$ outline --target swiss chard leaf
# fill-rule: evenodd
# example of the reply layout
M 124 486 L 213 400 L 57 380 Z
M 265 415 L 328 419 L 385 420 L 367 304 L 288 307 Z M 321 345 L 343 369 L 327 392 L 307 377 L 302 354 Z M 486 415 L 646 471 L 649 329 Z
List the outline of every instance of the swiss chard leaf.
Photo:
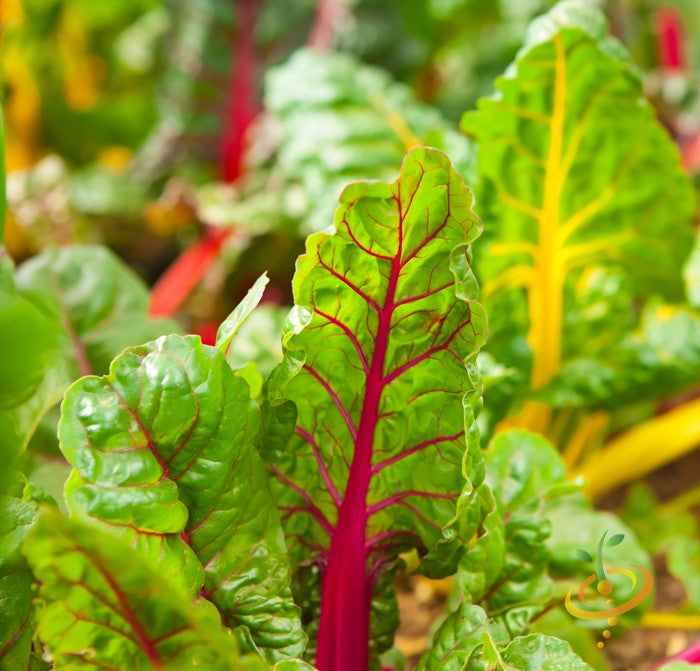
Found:
M 202 595 L 217 605 L 226 624 L 236 629 L 245 647 L 257 648 L 272 661 L 301 654 L 305 640 L 289 588 L 289 568 L 277 513 L 269 493 L 266 469 L 254 446 L 259 424 L 258 410 L 251 404 L 247 383 L 234 375 L 220 350 L 202 345 L 197 337 L 168 336 L 145 345 L 127 350 L 114 361 L 108 376 L 82 378 L 66 393 L 59 430 L 62 450 L 74 469 L 65 492 L 71 512 L 127 540 L 191 599 Z
M 465 671 L 592 671 L 592 668 L 577 656 L 566 641 L 540 634 L 530 634 L 513 640 L 501 650 L 497 650 L 490 638 L 483 647 L 469 662 Z
M 269 395 L 272 403 L 288 397 L 298 405 L 296 428 L 287 451 L 276 460 L 277 497 L 287 516 L 286 528 L 295 563 L 308 558 L 319 562 L 325 572 L 319 639 L 319 666 L 349 654 L 344 663 L 364 668 L 366 651 L 347 649 L 348 630 L 366 639 L 373 582 L 401 551 L 415 546 L 421 553 L 443 540 L 442 527 L 452 520 L 464 487 L 468 499 L 473 488 L 464 481 L 473 461 L 464 458 L 468 439 L 470 453 L 478 449 L 474 416 L 479 388 L 466 368 L 485 338 L 486 323 L 482 308 L 473 301 L 478 287 L 470 270 L 468 245 L 480 233 L 480 223 L 471 210 L 472 197 L 446 156 L 437 150 L 420 148 L 408 153 L 398 180 L 392 184 L 379 182 L 351 184 L 342 194 L 334 234 L 321 233 L 308 237 L 306 254 L 299 259 L 294 282 L 295 304 L 284 339 L 285 359 L 269 381 Z M 346 626 L 341 644 L 323 625 L 335 621 L 336 633 Z
M 502 644 L 508 643 L 509 639 L 507 632 L 491 620 L 483 609 L 476 605 L 463 603 L 457 610 L 448 616 L 437 631 L 434 636 L 432 649 L 425 653 L 418 664 L 417 671 L 428 671 L 440 669 L 447 671 L 464 671 L 471 656 L 482 644 L 484 632 L 488 632 L 495 641 Z
M 497 436 L 489 446 L 486 458 L 486 481 L 493 494 L 496 509 L 486 515 L 471 549 L 460 566 L 460 584 L 470 599 L 475 599 L 492 615 L 499 618 L 511 635 L 522 631 L 534 614 L 542 609 L 551 593 L 551 585 L 547 573 L 550 558 L 546 543 L 550 530 L 548 519 L 549 510 L 563 497 L 578 490 L 567 484 L 566 470 L 558 453 L 546 440 L 529 432 L 511 431 Z
M 60 344 L 60 359 L 64 364 L 72 381 L 81 375 L 106 373 L 112 359 L 125 347 L 147 341 L 165 333 L 180 331 L 172 321 L 151 319 L 148 314 L 149 296 L 147 287 L 128 267 L 106 248 L 95 246 L 74 246 L 48 249 L 20 266 L 15 276 L 19 290 L 54 317 L 63 332 Z
M 57 404 L 73 380 L 84 374 L 106 372 L 109 363 L 123 348 L 179 329 L 174 323 L 150 318 L 148 314 L 149 297 L 147 287 L 113 254 L 103 247 L 77 246 L 46 250 L 20 266 L 15 273 L 16 292 L 11 289 L 11 308 L 14 313 L 13 326 L 1 330 L 10 343 L 4 344 L 6 368 L 19 366 L 22 374 L 13 376 L 14 385 L 20 385 L 23 392 L 11 394 L 15 400 L 13 407 L 0 409 L 0 447 L 13 455 L 24 449 L 46 413 Z M 13 388 L 2 380 L 0 384 L 0 398 Z M 2 286 L 11 287 L 12 280 L 3 277 Z M 3 275 L 10 265 L 3 259 Z
M 135 552 L 120 541 L 54 513 L 44 512 L 22 547 L 34 573 L 41 585 L 40 596 L 46 603 L 39 630 L 39 636 L 52 655 L 56 669 L 111 668 L 155 669 L 172 668 L 184 669 L 205 668 L 227 670 L 240 668 L 235 640 L 221 626 L 216 610 L 209 604 L 194 606 L 161 575 Z
M 7 671 L 13 671 L 27 668 L 31 644 L 30 609 L 31 585 L 31 573 L 27 564 L 20 552 L 20 546 L 30 530 L 35 518 L 35 510 L 27 501 L 9 496 L 0 496 L 0 605 L 0 668 Z
M 468 182 L 473 170 L 473 151 L 467 139 L 460 135 L 433 109 L 417 101 L 407 86 L 392 81 L 389 75 L 378 68 L 365 65 L 349 54 L 313 51 L 305 48 L 294 53 L 286 63 L 270 70 L 266 76 L 265 105 L 281 122 L 281 140 L 277 160 L 278 167 L 291 183 L 300 186 L 306 212 L 302 220 L 307 231 L 317 231 L 327 228 L 343 186 L 350 180 L 366 178 L 389 179 L 396 173 L 407 150 L 423 143 L 447 151 Z
M 499 314 L 515 315 L 520 329 L 526 329 L 534 357 L 531 385 L 537 389 L 548 383 L 568 358 L 583 351 L 594 358 L 621 338 L 616 316 L 633 314 L 638 303 L 655 294 L 674 299 L 682 297 L 683 283 L 679 270 L 691 245 L 694 198 L 691 184 L 680 168 L 677 149 L 643 97 L 641 80 L 621 45 L 608 36 L 604 16 L 593 3 L 571 0 L 558 3 L 547 15 L 535 22 L 513 66 L 497 82 L 497 96 L 479 101 L 479 112 L 466 115 L 462 126 L 479 141 L 480 204 L 492 225 L 490 241 L 477 261 L 487 308 L 492 315 L 496 343 L 514 330 L 514 322 L 497 318 Z M 599 268 L 622 272 L 628 282 L 621 311 L 619 293 L 599 297 L 598 314 L 606 314 L 605 328 L 592 331 L 582 309 L 582 289 L 588 276 Z M 524 424 L 542 429 L 547 417 L 529 417 Z M 519 291 L 526 290 L 527 312 L 523 308 Z

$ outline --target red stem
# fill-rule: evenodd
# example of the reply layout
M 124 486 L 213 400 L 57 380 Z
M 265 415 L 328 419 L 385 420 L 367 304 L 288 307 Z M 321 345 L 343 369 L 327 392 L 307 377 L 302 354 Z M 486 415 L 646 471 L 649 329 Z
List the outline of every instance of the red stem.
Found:
M 682 18 L 677 9 L 669 5 L 660 7 L 656 14 L 657 44 L 659 67 L 668 72 L 679 72 L 685 69 L 685 60 L 683 50 L 683 41 Z
M 227 97 L 221 142 L 220 168 L 223 180 L 231 183 L 242 174 L 246 133 L 258 110 L 256 95 L 256 77 L 257 63 L 255 47 L 255 28 L 258 4 L 257 0 L 237 0 L 237 23 L 235 39 L 232 49 L 232 73 Z M 215 261 L 226 238 L 235 232 L 208 228 L 201 240 L 185 250 L 163 274 L 153 289 L 151 299 L 151 314 L 155 316 L 170 316 L 175 313 Z
M 221 247 L 232 232 L 214 228 L 209 228 L 201 239 L 186 249 L 182 253 L 165 272 L 154 286 L 151 292 L 150 314 L 154 316 L 169 316 L 175 313 L 217 258 L 218 258 Z
M 366 527 L 369 511 L 366 501 L 372 472 L 372 457 L 374 437 L 379 415 L 380 396 L 385 385 L 383 373 L 397 283 L 400 271 L 401 247 L 401 231 L 399 231 L 399 250 L 393 261 L 385 303 L 379 314 L 379 321 L 372 360 L 368 375 L 353 459 L 344 498 L 339 511 L 337 525 L 331 541 L 323 587 L 316 664 L 319 671 L 365 671 L 369 666 L 368 647 L 369 625 L 373 580 L 366 568 L 368 552 L 366 541 Z
M 333 45 L 334 36 L 343 13 L 346 2 L 346 0 L 319 0 L 316 13 L 315 21 L 312 27 L 308 41 L 308 46 L 313 49 L 319 51 L 327 51 L 331 49 Z
M 221 149 L 221 170 L 224 181 L 232 182 L 239 177 L 242 171 L 242 159 L 244 152 L 244 140 L 246 131 L 258 110 L 255 93 L 256 60 L 255 41 L 255 28 L 258 4 L 256 0 L 238 0 L 237 5 L 238 16 L 235 39 L 232 50 L 232 73 L 227 100 Z

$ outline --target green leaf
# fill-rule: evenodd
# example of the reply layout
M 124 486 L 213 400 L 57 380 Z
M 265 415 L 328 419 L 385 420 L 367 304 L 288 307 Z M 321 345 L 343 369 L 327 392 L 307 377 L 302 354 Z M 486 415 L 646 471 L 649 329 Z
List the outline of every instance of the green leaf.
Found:
M 216 345 L 224 354 L 228 354 L 233 338 L 261 300 L 265 287 L 270 280 L 265 272 L 255 282 L 241 302 L 236 306 L 232 312 L 217 329 Z
M 40 516 L 22 549 L 41 585 L 39 595 L 46 603 L 39 629 L 39 637 L 53 657 L 56 669 L 111 668 L 130 669 L 201 668 L 226 670 L 241 669 L 234 640 L 221 626 L 215 609 L 206 603 L 194 606 L 156 570 L 143 561 L 139 554 L 119 540 L 53 513 L 46 512 Z
M 532 634 L 512 640 L 505 648 L 500 651 L 501 660 L 494 666 L 488 662 L 486 657 L 478 655 L 472 659 L 466 667 L 467 671 L 593 671 L 591 667 L 578 657 L 572 650 L 568 643 L 557 638 L 547 636 L 540 634 Z
M 61 357 L 73 379 L 90 373 L 101 374 L 106 372 L 112 359 L 125 347 L 141 343 L 165 333 L 180 330 L 170 321 L 153 319 L 148 315 L 149 294 L 146 286 L 128 267 L 106 248 L 94 246 L 74 246 L 48 249 L 20 266 L 16 274 L 16 279 L 19 290 L 52 315 L 62 327 L 63 333 L 60 344 Z
M 0 411 L 0 448 L 3 453 L 17 454 L 24 449 L 46 413 L 57 404 L 73 380 L 83 374 L 106 372 L 111 359 L 124 348 L 180 328 L 171 322 L 151 319 L 148 315 L 149 295 L 146 286 L 113 254 L 103 247 L 77 246 L 46 250 L 20 266 L 15 275 L 17 292 L 12 291 L 12 304 L 6 316 L 12 319 L 13 327 L 1 330 L 8 342 L 4 344 L 6 372 L 21 368 L 25 373 L 13 376 L 13 385 L 20 384 L 23 392 L 13 395 L 21 402 L 11 409 Z M 8 266 L 3 258 L 3 286 L 12 286 L 12 281 L 7 274 Z M 0 397 L 10 389 L 3 380 L 0 384 Z M 9 356 L 13 346 L 17 349 L 15 355 Z
M 4 492 L 9 482 L 8 478 L 17 457 L 25 446 L 43 414 L 60 398 L 54 379 L 53 363 L 56 353 L 56 327 L 46 315 L 16 290 L 13 275 L 13 263 L 0 246 L 0 349 L 3 353 L 0 363 L 0 457 L 5 465 L 0 474 L 0 493 Z
M 30 609 L 31 589 L 31 572 L 24 558 L 20 552 L 20 546 L 30 530 L 35 518 L 35 509 L 26 501 L 8 496 L 0 496 L 0 605 L 0 668 L 4 671 L 19 671 L 27 668 L 31 645 Z
M 683 584 L 689 600 L 696 609 L 700 610 L 700 541 L 696 538 L 678 538 L 668 553 L 668 569 Z
M 277 157 L 277 166 L 296 189 L 297 215 L 306 231 L 324 230 L 330 222 L 343 186 L 350 180 L 368 178 L 388 180 L 396 173 L 407 150 L 422 144 L 448 151 L 459 171 L 470 181 L 473 170 L 473 153 L 469 142 L 452 128 L 437 111 L 417 101 L 407 86 L 395 82 L 382 70 L 364 64 L 349 54 L 302 49 L 295 52 L 287 62 L 268 71 L 265 83 L 264 106 L 280 120 L 282 138 Z
M 484 632 L 488 632 L 497 643 L 504 644 L 508 642 L 509 638 L 507 632 L 491 620 L 483 609 L 476 605 L 463 603 L 459 608 L 448 616 L 434 635 L 432 648 L 422 655 L 416 671 L 429 671 L 443 669 L 447 671 L 461 671 L 466 668 L 467 663 L 474 651 L 481 646 Z
M 219 349 L 202 345 L 198 337 L 167 336 L 142 346 L 129 349 L 114 360 L 108 377 L 85 377 L 73 385 L 65 397 L 59 429 L 62 451 L 74 469 L 65 489 L 70 511 L 131 543 L 178 589 L 192 599 L 201 594 L 217 605 L 226 624 L 236 629 L 245 647 L 257 648 L 271 661 L 301 654 L 305 639 L 290 592 L 288 561 L 277 514 L 269 492 L 265 466 L 254 447 L 259 421 L 257 409 L 251 404 L 247 384 L 235 376 Z
M 269 380 L 268 398 L 273 404 L 286 397 L 298 405 L 297 425 L 287 450 L 275 460 L 277 498 L 286 514 L 286 529 L 294 564 L 316 557 L 361 557 L 350 570 L 355 577 L 362 562 L 363 583 L 372 571 L 391 563 L 400 551 L 416 546 L 421 553 L 444 540 L 442 527 L 455 519 L 458 500 L 469 501 L 474 487 L 465 484 L 465 474 L 477 481 L 482 475 L 471 467 L 479 456 L 475 413 L 480 389 L 471 363 L 485 337 L 485 316 L 473 299 L 478 286 L 469 268 L 468 244 L 478 236 L 480 223 L 471 210 L 471 195 L 445 155 L 435 149 L 419 148 L 407 154 L 399 179 L 392 184 L 376 182 L 350 184 L 342 195 L 334 234 L 321 233 L 308 237 L 305 255 L 299 259 L 293 286 L 297 308 L 292 312 L 284 338 L 285 359 Z M 350 524 L 361 530 L 350 542 L 340 530 Z M 447 536 L 464 551 L 464 540 L 452 532 Z M 445 563 L 435 570 L 448 571 Z
M 580 294 L 589 274 L 601 268 L 622 274 L 628 279 L 624 310 L 619 309 L 620 298 L 613 295 L 599 304 L 609 326 L 618 323 L 615 314 L 632 315 L 640 303 L 657 294 L 672 300 L 683 296 L 683 282 L 679 271 L 691 245 L 695 199 L 689 179 L 681 170 L 677 148 L 643 97 L 642 83 L 623 48 L 608 33 L 603 13 L 591 2 L 568 0 L 556 4 L 546 16 L 535 22 L 513 66 L 496 82 L 497 95 L 480 101 L 478 112 L 465 115 L 462 126 L 479 142 L 480 208 L 491 225 L 490 245 L 485 245 L 477 265 L 489 314 L 516 314 L 517 321 L 496 318 L 492 325 L 497 340 L 528 327 L 528 340 L 535 356 L 530 385 L 538 389 L 551 380 L 570 357 L 584 353 L 593 359 L 622 337 L 618 328 L 598 329 L 590 338 Z M 523 288 L 527 297 L 527 313 L 517 304 Z
M 666 554 L 679 538 L 697 538 L 699 531 L 698 523 L 691 512 L 679 510 L 665 510 L 660 507 L 651 488 L 645 482 L 636 482 L 631 485 L 623 508 L 619 514 L 622 521 L 630 527 L 647 552 L 654 554 L 662 553 Z
M 486 482 L 493 494 L 501 522 L 491 521 L 490 535 L 498 541 L 494 548 L 485 542 L 490 534 L 479 534 L 476 543 L 470 550 L 460 567 L 460 584 L 468 589 L 468 598 L 475 598 L 490 613 L 496 613 L 511 634 L 521 631 L 534 614 L 541 610 L 551 594 L 551 583 L 548 575 L 549 553 L 546 543 L 550 530 L 549 516 L 552 508 L 579 490 L 568 484 L 565 466 L 556 450 L 542 437 L 523 431 L 510 431 L 498 435 L 491 443 L 486 454 Z M 476 561 L 480 556 L 484 582 L 475 594 L 471 585 L 478 574 Z M 493 534 L 500 526 L 499 533 Z

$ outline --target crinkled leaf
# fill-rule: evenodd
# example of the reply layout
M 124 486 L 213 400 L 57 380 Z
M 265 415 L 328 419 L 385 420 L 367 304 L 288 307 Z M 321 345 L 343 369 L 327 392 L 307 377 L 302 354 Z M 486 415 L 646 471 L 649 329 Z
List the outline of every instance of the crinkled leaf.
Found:
M 463 603 L 459 608 L 448 616 L 434 635 L 432 648 L 422 656 L 416 671 L 462 671 L 466 668 L 470 657 L 482 644 L 484 632 L 488 632 L 495 641 L 502 644 L 508 643 L 509 637 L 507 632 L 491 620 L 484 610 L 475 604 Z
M 496 82 L 497 95 L 479 102 L 479 112 L 467 115 L 462 125 L 479 141 L 480 203 L 484 217 L 492 224 L 490 241 L 477 261 L 488 313 L 509 315 L 509 319 L 492 320 L 496 343 L 526 327 L 535 358 L 531 384 L 536 389 L 549 382 L 568 358 L 579 353 L 581 341 L 587 355 L 594 358 L 622 336 L 618 329 L 598 329 L 594 338 L 584 339 L 579 331 L 588 327 L 580 315 L 579 291 L 588 274 L 599 268 L 621 270 L 629 280 L 622 316 L 634 311 L 639 302 L 655 294 L 674 299 L 682 297 L 683 283 L 679 271 L 691 245 L 694 205 L 692 186 L 680 167 L 677 148 L 643 97 L 642 82 L 621 45 L 609 37 L 604 16 L 594 3 L 576 0 L 557 3 L 547 15 L 534 23 L 513 66 Z M 599 307 L 608 316 L 619 310 L 616 299 L 602 302 Z M 527 296 L 527 313 L 517 304 L 522 288 Z
M 126 539 L 191 599 L 201 593 L 217 605 L 226 624 L 239 630 L 241 639 L 273 660 L 300 654 L 305 643 L 289 588 L 289 569 L 279 520 L 269 492 L 265 466 L 254 447 L 259 421 L 257 409 L 251 404 L 247 384 L 235 375 L 218 349 L 202 345 L 197 337 L 166 336 L 142 346 L 128 349 L 113 361 L 109 376 L 82 378 L 66 393 L 60 426 L 61 449 L 74 468 L 65 492 L 71 512 Z
M 228 354 L 233 338 L 261 300 L 265 287 L 270 280 L 265 272 L 256 281 L 239 304 L 234 309 L 219 327 L 217 331 L 216 342 L 216 346 L 226 354 Z
M 469 267 L 467 246 L 479 233 L 480 223 L 471 210 L 471 196 L 444 153 L 419 147 L 407 155 L 399 179 L 392 184 L 377 182 L 350 184 L 342 195 L 334 234 L 318 233 L 307 240 L 307 253 L 299 259 L 294 282 L 296 309 L 291 315 L 285 339 L 285 359 L 268 383 L 271 402 L 287 397 L 298 405 L 297 425 L 288 450 L 276 460 L 278 501 L 287 514 L 286 528 L 295 564 L 308 557 L 334 557 L 342 563 L 341 551 L 355 558 L 354 576 L 361 567 L 362 581 L 369 580 L 366 571 L 390 561 L 403 549 L 417 547 L 421 552 L 442 540 L 442 527 L 453 519 L 465 482 L 462 466 L 466 449 L 465 420 L 471 449 L 479 451 L 474 417 L 478 385 L 469 376 L 465 362 L 473 359 L 485 336 L 485 316 L 474 301 L 477 286 Z
M 513 639 L 503 650 L 499 651 L 500 657 L 495 666 L 488 662 L 483 652 L 471 659 L 467 667 L 467 671 L 593 671 L 591 667 L 577 656 L 566 641 L 540 634 L 533 634 Z
M 330 222 L 343 186 L 350 180 L 365 178 L 389 179 L 396 173 L 407 150 L 422 143 L 448 151 L 458 169 L 470 181 L 473 164 L 472 149 L 467 139 L 460 135 L 433 109 L 417 101 L 407 86 L 394 82 L 383 70 L 365 65 L 349 54 L 303 50 L 296 51 L 286 63 L 270 70 L 266 76 L 265 105 L 281 122 L 281 140 L 277 160 L 278 166 L 292 185 L 297 184 L 296 199 L 306 231 L 324 230 Z
M 35 518 L 35 511 L 28 501 L 9 496 L 0 496 L 0 668 L 4 671 L 23 671 L 27 668 L 31 645 L 30 609 L 31 587 L 31 572 L 24 558 L 20 552 L 20 546 L 30 530 Z
M 566 468 L 557 452 L 545 439 L 525 431 L 511 431 L 498 435 L 489 446 L 486 456 L 486 483 L 492 491 L 497 509 L 487 515 L 476 539 L 460 566 L 460 585 L 467 590 L 467 598 L 476 599 L 490 613 L 496 613 L 511 634 L 521 631 L 534 614 L 542 609 L 552 590 L 547 573 L 549 557 L 546 541 L 549 534 L 548 514 L 555 502 L 579 490 L 567 484 Z
M 202 668 L 227 670 L 240 669 L 235 641 L 221 626 L 215 608 L 205 603 L 195 607 L 157 571 L 121 541 L 53 513 L 45 512 L 38 520 L 22 548 L 40 585 L 40 596 L 46 603 L 39 629 L 39 636 L 52 655 L 56 669 L 118 668 L 125 669 Z

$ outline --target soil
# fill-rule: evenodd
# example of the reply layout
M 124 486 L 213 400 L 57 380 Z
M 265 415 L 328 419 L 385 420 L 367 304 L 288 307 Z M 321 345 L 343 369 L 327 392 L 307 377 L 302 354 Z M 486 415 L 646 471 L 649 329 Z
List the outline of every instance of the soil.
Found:
M 394 642 L 407 658 L 407 671 L 414 668 L 422 652 L 426 649 L 433 624 L 445 611 L 445 602 L 450 581 L 430 581 L 420 577 L 413 577 L 397 584 L 401 624 Z M 694 631 L 637 627 L 606 643 L 604 650 L 612 671 L 651 671 L 660 662 L 680 652 L 694 643 L 700 642 L 700 631 Z M 661 502 L 693 486 L 697 486 L 700 479 L 700 448 L 692 453 L 657 471 L 646 479 Z M 686 595 L 682 584 L 668 572 L 664 556 L 654 559 L 655 581 L 653 611 L 674 611 L 686 601 Z M 618 510 L 626 497 L 626 488 L 620 488 L 597 501 L 597 508 L 614 511 Z M 700 522 L 700 507 L 695 510 Z

